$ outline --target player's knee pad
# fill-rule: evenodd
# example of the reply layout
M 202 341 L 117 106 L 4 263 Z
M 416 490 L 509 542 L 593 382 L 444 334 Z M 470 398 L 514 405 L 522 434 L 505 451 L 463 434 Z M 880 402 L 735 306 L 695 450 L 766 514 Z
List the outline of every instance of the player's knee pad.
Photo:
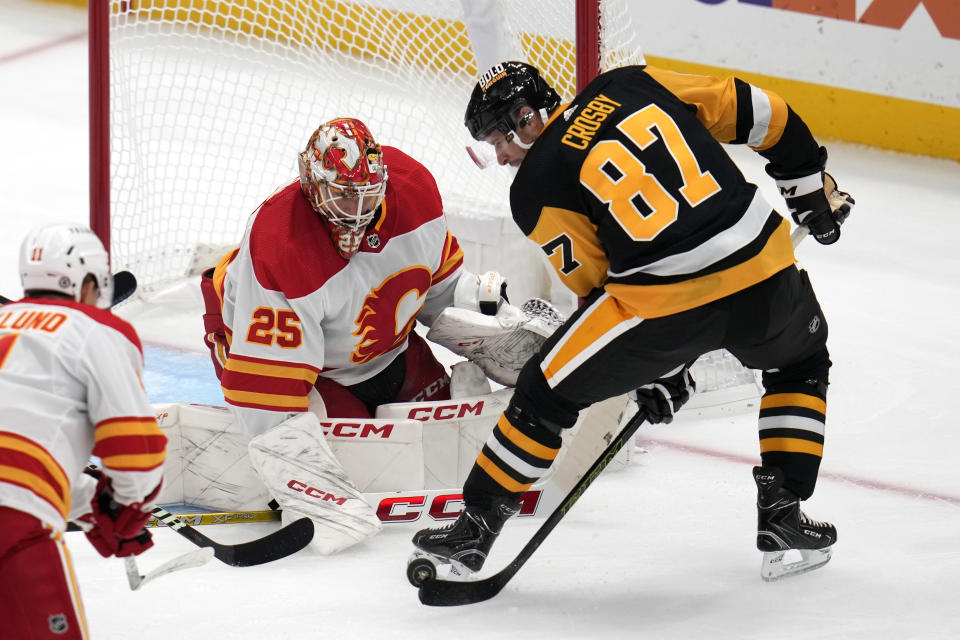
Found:
M 573 427 L 577 420 L 581 409 L 586 405 L 580 406 L 563 397 L 550 388 L 540 369 L 538 356 L 527 361 L 518 378 L 516 388 L 506 412 L 508 418 L 513 422 L 510 411 L 515 412 L 519 420 L 533 421 L 554 434 L 559 434 L 561 430 Z
M 765 390 L 767 394 L 784 392 L 795 392 L 804 388 L 810 394 L 825 398 L 829 381 L 829 370 L 832 364 L 825 346 L 803 360 L 777 369 L 764 371 L 762 377 Z

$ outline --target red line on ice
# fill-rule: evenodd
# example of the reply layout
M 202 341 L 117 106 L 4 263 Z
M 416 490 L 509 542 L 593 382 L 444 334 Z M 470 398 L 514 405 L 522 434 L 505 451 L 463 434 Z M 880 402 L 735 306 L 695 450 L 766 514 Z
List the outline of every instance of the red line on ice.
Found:
M 0 56 L 0 64 L 12 61 L 32 54 L 41 52 L 71 42 L 87 37 L 87 30 L 84 31 L 65 36 L 58 39 L 54 40 Z
M 845 474 L 822 471 L 818 477 L 847 482 L 864 488 L 898 494 L 909 497 L 935 501 L 941 501 L 960 506 L 960 497 L 863 478 Z M 648 443 L 692 454 L 740 463 L 754 465 L 759 463 L 758 458 L 727 453 L 686 444 L 681 444 L 655 438 L 641 437 L 637 442 L 641 444 Z

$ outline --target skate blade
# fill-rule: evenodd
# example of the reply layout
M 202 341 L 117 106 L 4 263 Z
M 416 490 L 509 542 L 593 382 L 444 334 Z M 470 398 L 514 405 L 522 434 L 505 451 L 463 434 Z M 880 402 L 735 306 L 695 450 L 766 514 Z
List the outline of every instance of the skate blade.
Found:
M 472 581 L 477 574 L 460 562 L 456 560 L 435 555 L 417 548 L 411 555 L 408 561 L 408 565 L 417 560 L 425 559 L 433 563 L 436 571 L 436 578 L 441 580 L 462 581 Z
M 800 554 L 800 560 L 789 562 L 784 562 L 784 556 L 788 551 L 764 552 L 761 568 L 761 576 L 764 581 L 770 582 L 802 574 L 819 568 L 826 564 L 832 557 L 832 546 L 823 549 L 807 550 L 797 550 Z

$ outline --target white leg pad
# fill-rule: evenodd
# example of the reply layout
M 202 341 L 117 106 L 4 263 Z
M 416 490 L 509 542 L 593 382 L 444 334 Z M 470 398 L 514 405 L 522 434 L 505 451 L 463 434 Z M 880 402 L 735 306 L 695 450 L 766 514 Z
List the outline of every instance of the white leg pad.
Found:
M 328 446 L 318 419 L 314 414 L 307 412 L 291 419 L 250 441 L 248 456 L 264 483 L 283 508 L 285 522 L 305 515 L 315 522 L 315 531 L 311 547 L 320 553 L 331 554 L 349 547 L 377 533 L 382 526 L 375 512 L 350 480 Z
M 154 405 L 159 426 L 168 439 L 167 457 L 164 464 L 164 482 L 156 503 L 166 505 L 183 503 L 219 511 L 233 511 L 264 508 L 271 498 L 247 458 L 248 439 L 227 408 L 189 404 Z
M 381 419 L 404 419 L 422 422 L 423 446 L 424 487 L 428 489 L 461 488 L 479 453 L 513 394 L 513 389 L 505 388 L 493 393 L 470 397 L 462 397 L 449 400 L 414 403 L 399 403 L 382 405 L 377 408 L 377 417 Z

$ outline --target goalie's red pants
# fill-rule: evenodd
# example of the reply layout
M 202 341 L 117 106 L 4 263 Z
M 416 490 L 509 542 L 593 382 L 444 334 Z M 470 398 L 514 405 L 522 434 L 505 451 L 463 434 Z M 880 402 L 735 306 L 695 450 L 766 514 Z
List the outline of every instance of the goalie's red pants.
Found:
M 0 636 L 4 639 L 28 640 L 43 639 L 74 640 L 88 638 L 84 613 L 72 565 L 61 532 L 54 530 L 33 516 L 22 511 L 0 506 L 0 608 Z

